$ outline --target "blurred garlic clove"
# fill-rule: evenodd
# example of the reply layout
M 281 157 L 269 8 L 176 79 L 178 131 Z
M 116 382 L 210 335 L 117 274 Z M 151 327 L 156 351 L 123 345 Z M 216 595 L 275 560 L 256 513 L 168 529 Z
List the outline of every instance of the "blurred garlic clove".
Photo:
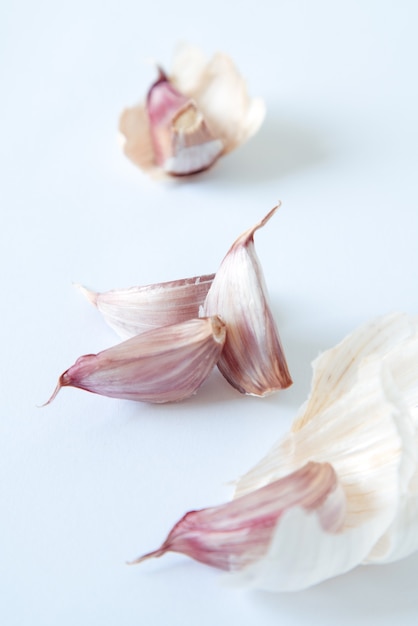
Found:
M 213 281 L 214 274 L 196 277 L 123 289 L 117 289 L 101 293 L 91 291 L 81 286 L 78 286 L 85 296 L 102 314 L 105 320 L 124 340 L 155 328 L 179 323 L 198 317 L 200 308 Z
M 314 517 L 325 533 L 336 533 L 339 529 L 345 516 L 345 496 L 338 483 L 337 477 L 331 465 L 310 462 L 292 474 L 231 502 L 218 506 L 187 513 L 173 528 L 160 548 L 137 559 L 132 563 L 139 563 L 151 557 L 159 557 L 170 551 L 183 553 L 200 562 L 228 571 L 238 571 L 244 569 L 262 557 L 268 550 L 274 535 L 280 527 L 282 520 L 290 510 L 297 508 Z
M 200 50 L 191 46 L 181 46 L 175 55 L 172 76 L 166 76 L 160 69 L 160 76 L 148 93 L 147 102 L 124 110 L 120 117 L 119 128 L 125 140 L 124 147 L 125 154 L 142 169 L 156 175 L 161 172 L 173 175 L 183 175 L 192 174 L 208 168 L 222 155 L 229 152 L 248 139 L 258 130 L 265 116 L 264 103 L 258 99 L 251 100 L 247 93 L 246 86 L 231 60 L 225 55 L 218 53 L 207 63 Z
M 242 234 L 234 243 L 225 257 L 214 279 L 202 308 L 202 315 L 219 315 L 227 325 L 228 331 L 224 348 L 218 363 L 218 368 L 231 385 L 243 393 L 262 396 L 290 386 L 292 382 L 275 323 L 270 308 L 262 269 L 254 249 L 254 233 L 268 221 L 279 207 L 275 207 L 257 224 Z
M 160 72 L 160 77 L 149 91 L 146 104 L 154 150 L 156 164 L 169 174 L 176 175 L 187 175 L 206 169 L 213 164 L 223 151 L 223 145 L 222 141 L 213 137 L 208 129 L 203 116 L 193 100 L 179 93 L 164 74 Z
M 218 360 L 225 340 L 225 325 L 217 316 L 203 319 L 194 319 L 178 324 L 163 327 L 144 333 L 97 354 L 90 354 L 80 357 L 75 364 L 62 374 L 53 394 L 46 404 L 50 403 L 63 386 L 72 386 L 105 396 L 155 403 L 179 401 L 191 396 L 205 380 Z

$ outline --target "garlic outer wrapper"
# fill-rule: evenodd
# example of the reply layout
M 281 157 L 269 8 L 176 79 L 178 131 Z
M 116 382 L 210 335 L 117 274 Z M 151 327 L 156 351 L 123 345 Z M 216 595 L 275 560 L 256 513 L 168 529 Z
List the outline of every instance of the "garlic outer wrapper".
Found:
M 271 590 L 282 590 L 303 588 L 344 572 L 363 563 L 389 562 L 404 557 L 418 549 L 418 415 L 418 318 L 400 314 L 392 314 L 374 320 L 355 331 L 334 348 L 321 355 L 313 364 L 314 372 L 310 396 L 297 417 L 290 432 L 251 470 L 237 482 L 236 497 L 252 492 L 290 472 L 311 459 L 332 464 L 347 496 L 347 514 L 340 536 L 332 538 L 310 527 L 307 519 L 293 517 L 286 526 L 278 528 L 268 554 L 234 582 Z M 291 580 L 286 575 L 299 559 L 302 565 Z M 297 550 L 297 536 L 302 532 L 306 538 L 302 550 Z M 308 562 L 317 563 L 310 577 L 304 568 Z M 291 541 L 294 547 L 291 562 L 285 558 Z
M 228 329 L 225 345 L 218 363 L 218 368 L 231 385 L 241 392 L 258 396 L 263 396 L 275 391 L 286 388 L 292 384 L 284 353 L 274 319 L 270 309 L 263 273 L 254 248 L 254 233 L 270 219 L 280 204 L 269 212 L 261 221 L 238 237 L 229 250 L 216 274 L 201 311 L 202 316 L 218 315 L 223 319 Z
M 186 515 L 174 528 L 160 549 L 146 556 L 160 556 L 169 550 L 183 552 L 196 559 L 229 570 L 227 582 L 232 585 L 246 586 L 272 591 L 300 590 L 350 570 L 363 563 L 389 562 L 404 557 L 418 549 L 418 318 L 394 313 L 374 320 L 355 331 L 334 348 L 323 353 L 313 364 L 314 371 L 310 396 L 301 409 L 291 429 L 254 468 L 237 481 L 235 499 L 227 504 Z M 329 468 L 335 478 L 334 500 L 329 501 L 328 519 L 334 519 L 335 525 L 324 525 L 320 515 L 305 507 L 295 479 L 302 470 L 317 467 L 319 483 L 325 491 L 326 480 L 318 468 Z M 260 534 L 257 520 L 264 525 L 267 499 L 264 495 L 287 483 L 298 496 L 277 515 L 264 534 Z M 280 487 L 274 497 L 278 512 L 284 496 Z M 314 480 L 308 489 L 317 494 L 318 485 Z
M 198 317 L 200 307 L 203 303 L 215 275 L 211 274 L 184 279 L 122 289 L 116 289 L 101 293 L 93 292 L 79 285 L 80 289 L 85 296 L 100 312 L 109 326 L 122 338 L 126 339 L 158 327 L 180 323 Z
M 193 46 L 183 45 L 177 50 L 173 62 L 173 70 L 169 77 L 159 69 L 159 77 L 149 91 L 146 103 L 125 109 L 120 116 L 119 129 L 125 141 L 124 146 L 125 154 L 142 169 L 155 176 L 163 174 L 176 175 L 188 175 L 207 169 L 222 155 L 226 154 L 244 142 L 259 129 L 265 115 L 265 105 L 260 99 L 250 99 L 244 82 L 231 60 L 226 55 L 218 53 L 208 63 L 199 49 Z
M 182 400 L 194 394 L 210 373 L 217 361 L 225 340 L 226 327 L 218 317 L 214 316 L 209 318 L 189 320 L 185 322 L 152 330 L 132 338 L 97 354 L 90 354 L 80 357 L 75 364 L 62 374 L 55 390 L 47 404 L 53 400 L 63 386 L 72 386 L 105 396 L 154 403 L 172 402 Z

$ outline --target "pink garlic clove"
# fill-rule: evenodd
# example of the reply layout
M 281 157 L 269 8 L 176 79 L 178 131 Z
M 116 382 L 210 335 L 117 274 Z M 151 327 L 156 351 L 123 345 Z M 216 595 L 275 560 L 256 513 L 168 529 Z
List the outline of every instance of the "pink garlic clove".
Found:
M 155 403 L 172 402 L 182 400 L 194 394 L 207 377 L 219 358 L 225 339 L 225 325 L 218 317 L 214 316 L 209 318 L 189 320 L 185 322 L 160 328 L 144 333 L 97 354 L 90 354 L 80 357 L 75 364 L 62 374 L 53 394 L 46 404 L 52 401 L 63 386 L 72 386 L 105 396 Z
M 185 96 L 175 89 L 163 72 L 160 69 L 160 76 L 149 91 L 146 104 L 156 163 L 167 173 L 174 175 L 188 175 L 208 168 L 223 153 L 223 145 L 222 141 L 213 137 L 209 130 L 201 113 L 192 99 Z
M 280 205 L 267 214 L 264 219 L 238 237 L 223 260 L 211 286 L 202 309 L 203 316 L 219 315 L 227 326 L 228 332 L 223 351 L 218 363 L 218 368 L 231 385 L 241 392 L 258 396 L 263 396 L 275 391 L 286 388 L 292 384 L 285 357 L 273 316 L 268 301 L 267 291 L 261 266 L 256 254 L 254 244 L 254 233 L 268 221 Z
M 170 551 L 181 553 L 208 565 L 227 571 L 241 570 L 261 558 L 267 551 L 274 535 L 280 531 L 280 520 L 287 511 L 297 507 L 317 516 L 321 527 L 325 532 L 334 533 L 338 531 L 343 523 L 346 507 L 346 497 L 339 484 L 338 477 L 330 464 L 309 462 L 305 466 L 288 475 L 237 499 L 222 505 L 187 513 L 173 528 L 160 548 L 136 559 L 131 564 L 136 564 L 153 557 L 159 557 Z
M 91 291 L 81 286 L 78 286 L 85 296 L 100 312 L 106 321 L 122 338 L 126 339 L 158 327 L 180 323 L 198 317 L 200 307 L 203 303 L 214 278 L 213 274 L 123 289 L 116 289 L 101 293 Z

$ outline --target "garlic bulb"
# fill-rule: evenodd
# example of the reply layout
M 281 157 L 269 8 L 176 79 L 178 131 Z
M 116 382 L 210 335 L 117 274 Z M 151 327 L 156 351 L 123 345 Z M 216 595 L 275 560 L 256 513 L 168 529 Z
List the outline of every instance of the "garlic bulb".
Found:
M 101 293 L 94 292 L 80 286 L 79 287 L 88 300 L 100 311 L 106 321 L 122 338 L 126 339 L 158 327 L 175 324 L 198 317 L 200 307 L 203 303 L 215 275 L 213 274 L 184 279 L 123 289 L 116 289 Z
M 299 590 L 343 573 L 363 563 L 387 562 L 404 557 L 418 549 L 418 318 L 399 313 L 374 320 L 355 331 L 334 348 L 322 354 L 313 364 L 313 380 L 309 398 L 301 408 L 289 433 L 251 470 L 237 482 L 235 499 L 227 504 L 186 515 L 175 527 L 161 549 L 146 556 L 159 556 L 169 550 L 183 552 L 196 559 L 230 571 L 229 582 L 272 591 Z M 315 506 L 307 507 L 300 485 L 301 471 Z M 293 495 L 282 507 L 284 483 Z
M 151 330 L 97 354 L 89 354 L 81 357 L 67 370 L 60 377 L 56 388 L 47 405 L 55 398 L 59 390 L 65 386 L 72 386 L 109 397 L 157 403 L 178 401 L 193 395 L 207 377 L 217 361 L 225 340 L 225 326 L 219 318 L 215 316 L 210 318 L 188 320 L 182 323 Z
M 207 169 L 222 155 L 226 154 L 251 137 L 260 127 L 265 115 L 264 103 L 259 99 L 250 100 L 245 83 L 232 62 L 226 55 L 218 53 L 208 63 L 198 48 L 184 45 L 178 49 L 174 59 L 171 75 L 167 76 L 160 68 L 158 78 L 150 89 L 145 103 L 124 110 L 120 117 L 119 128 L 125 140 L 124 149 L 126 155 L 140 168 L 153 174 L 160 172 L 171 175 L 188 175 Z
M 230 248 L 215 276 L 202 308 L 202 315 L 219 315 L 227 325 L 228 331 L 224 348 L 218 363 L 218 368 L 231 385 L 243 393 L 261 396 L 290 386 L 292 382 L 276 326 L 270 308 L 262 269 L 254 249 L 254 233 L 268 221 L 277 209 L 279 205 L 267 214 L 264 219 L 240 235 Z

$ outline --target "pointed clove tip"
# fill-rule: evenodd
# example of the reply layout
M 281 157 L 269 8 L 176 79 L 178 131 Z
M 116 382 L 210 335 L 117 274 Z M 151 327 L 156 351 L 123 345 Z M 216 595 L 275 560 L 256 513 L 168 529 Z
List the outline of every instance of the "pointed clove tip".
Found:
M 232 247 L 236 246 L 236 245 L 244 243 L 248 243 L 253 237 L 255 232 L 260 229 L 264 227 L 265 225 L 271 218 L 281 206 L 281 201 L 278 201 L 278 203 L 257 223 L 242 234 L 234 243 Z
M 74 287 L 76 287 L 93 306 L 97 306 L 98 293 L 90 290 L 85 287 L 79 283 L 73 283 Z
M 264 226 L 282 205 L 282 202 L 279 200 L 277 203 L 267 214 L 261 221 L 260 223 L 260 227 Z
M 145 554 L 131 561 L 127 561 L 126 564 L 130 566 L 139 564 L 143 562 L 152 558 L 157 558 L 162 556 L 165 554 L 166 550 L 162 548 L 153 551 Z
M 38 406 L 38 408 L 42 408 L 50 404 L 55 398 L 64 384 L 63 379 L 63 374 L 59 379 L 57 384 L 52 394 L 48 400 L 43 404 Z

